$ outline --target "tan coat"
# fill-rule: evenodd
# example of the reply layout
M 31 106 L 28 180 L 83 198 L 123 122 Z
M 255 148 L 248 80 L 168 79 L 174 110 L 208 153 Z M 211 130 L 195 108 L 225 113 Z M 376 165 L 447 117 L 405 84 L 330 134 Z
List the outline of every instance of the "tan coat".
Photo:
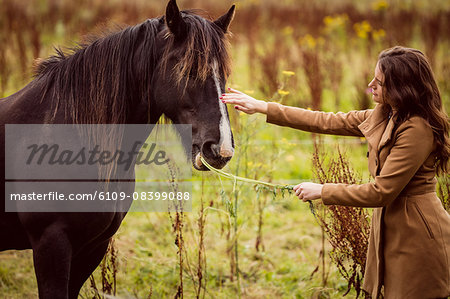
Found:
M 382 284 L 386 299 L 442 298 L 450 295 L 450 265 L 449 261 L 450 239 L 450 217 L 443 207 L 435 192 L 436 183 L 434 164 L 434 138 L 431 128 L 423 118 L 413 117 L 395 128 L 393 121 L 395 114 L 389 119 L 382 111 L 381 105 L 377 105 L 374 110 L 354 111 L 347 113 L 326 113 L 285 106 L 275 103 L 268 104 L 267 122 L 311 132 L 364 137 L 368 140 L 368 158 L 369 170 L 374 179 L 371 183 L 357 185 L 335 184 L 325 184 L 322 193 L 322 199 L 325 205 L 338 205 L 374 208 L 363 289 L 372 294 L 372 298 L 378 298 Z

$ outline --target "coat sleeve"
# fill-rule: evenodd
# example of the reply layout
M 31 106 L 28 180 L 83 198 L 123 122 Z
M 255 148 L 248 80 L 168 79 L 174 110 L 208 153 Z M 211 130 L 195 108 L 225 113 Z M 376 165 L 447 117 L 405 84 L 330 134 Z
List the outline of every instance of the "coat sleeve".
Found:
M 318 111 L 312 111 L 305 109 L 287 106 L 272 102 L 268 102 L 267 117 L 266 121 L 269 123 L 280 125 L 315 133 L 351 136 L 363 136 L 358 127 L 370 114 L 373 110 L 352 111 L 345 113 L 340 112 L 336 113 L 329 113 Z
M 386 206 L 396 198 L 410 181 L 418 170 L 430 155 L 433 150 L 434 144 L 434 137 L 431 129 L 424 119 L 418 117 L 414 117 L 399 126 L 393 145 L 379 174 L 375 178 L 373 182 L 359 185 L 335 184 L 325 184 L 322 190 L 322 199 L 324 204 L 329 205 L 357 206 L 358 207 L 381 207 Z

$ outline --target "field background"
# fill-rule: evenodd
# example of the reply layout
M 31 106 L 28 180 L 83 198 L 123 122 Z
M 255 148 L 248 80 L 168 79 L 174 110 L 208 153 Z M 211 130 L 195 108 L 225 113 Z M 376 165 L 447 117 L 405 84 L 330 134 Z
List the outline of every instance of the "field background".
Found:
M 348 284 L 328 257 L 329 244 L 322 245 L 322 231 L 306 204 L 299 202 L 293 195 L 256 192 L 253 186 L 218 178 L 215 174 L 193 171 L 193 212 L 180 215 L 164 213 L 133 213 L 128 215 L 115 238 L 115 252 L 106 260 L 117 268 L 116 293 L 117 298 L 172 298 L 182 293 L 186 298 L 204 297 L 209 298 L 341 298 L 346 292 Z M 372 77 L 378 54 L 383 49 L 396 45 L 419 48 L 430 58 L 446 109 L 450 111 L 450 57 L 449 53 L 450 31 L 450 1 L 440 0 L 359 1 L 355 0 L 317 1 L 295 0 L 250 0 L 246 1 L 178 0 L 181 9 L 202 8 L 212 19 L 222 15 L 233 3 L 237 5 L 236 16 L 231 26 L 231 52 L 233 60 L 233 73 L 227 85 L 246 92 L 254 97 L 296 106 L 327 111 L 345 111 L 374 107 L 366 86 Z M 8 96 L 23 87 L 32 77 L 32 67 L 36 59 L 47 57 L 54 52 L 53 47 L 71 47 L 86 34 L 115 24 L 132 25 L 164 13 L 166 1 L 122 0 L 0 0 L 0 97 Z M 229 109 L 236 147 L 235 157 L 224 169 L 230 173 L 275 183 L 294 184 L 304 180 L 316 180 L 312 163 L 314 139 L 322 144 L 323 156 L 334 157 L 339 148 L 348 159 L 354 173 L 364 182 L 370 181 L 366 161 L 367 146 L 364 139 L 326 136 L 315 137 L 308 133 L 266 124 L 263 115 L 241 115 Z M 38 298 L 30 251 L 9 251 L 0 253 L 0 298 Z M 179 249 L 175 243 L 181 231 L 185 243 L 182 250 L 183 270 L 180 277 Z M 99 298 L 88 281 L 81 292 L 81 298 Z M 95 274 L 97 289 L 102 292 L 100 269 Z M 102 277 L 112 276 L 114 269 L 112 265 Z M 347 296 L 353 298 L 357 295 L 353 289 Z M 321 259 L 321 251 L 325 247 L 325 260 Z

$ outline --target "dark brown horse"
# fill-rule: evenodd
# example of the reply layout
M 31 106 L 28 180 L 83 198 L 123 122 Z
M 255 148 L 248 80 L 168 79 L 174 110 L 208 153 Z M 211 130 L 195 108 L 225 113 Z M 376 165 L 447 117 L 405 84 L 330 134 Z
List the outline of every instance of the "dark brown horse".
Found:
M 140 24 L 94 39 L 78 47 L 70 55 L 58 50 L 56 55 L 40 63 L 34 80 L 18 92 L 0 101 L 0 160 L 2 164 L 0 174 L 2 188 L 0 204 L 0 250 L 19 249 L 32 249 L 40 298 L 76 298 L 82 285 L 98 265 L 105 253 L 110 239 L 116 232 L 127 212 L 104 213 L 43 213 L 5 212 L 5 124 L 156 124 L 163 114 L 175 124 L 192 124 L 192 163 L 197 170 L 206 170 L 199 158 L 200 154 L 213 166 L 221 168 L 232 158 L 234 147 L 226 106 L 218 100 L 224 90 L 227 77 L 230 71 L 226 34 L 234 13 L 234 5 L 225 15 L 214 21 L 210 21 L 190 11 L 179 11 L 175 0 L 169 0 L 165 16 L 148 20 Z

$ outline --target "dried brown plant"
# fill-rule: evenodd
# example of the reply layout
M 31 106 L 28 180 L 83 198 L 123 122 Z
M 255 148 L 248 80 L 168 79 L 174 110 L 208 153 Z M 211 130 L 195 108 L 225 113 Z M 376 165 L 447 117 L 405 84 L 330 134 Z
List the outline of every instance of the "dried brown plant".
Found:
M 102 261 L 100 265 L 101 275 L 102 290 L 100 293 L 97 287 L 94 276 L 92 274 L 89 279 L 91 288 L 91 291 L 93 291 L 93 299 L 100 299 L 109 298 L 108 294 L 114 296 L 116 295 L 117 278 L 116 278 L 118 270 L 118 262 L 117 258 L 118 254 L 118 250 L 116 249 L 115 244 L 114 238 L 112 238 L 109 243 L 108 248 Z
M 354 287 L 358 298 L 361 294 L 367 295 L 362 289 L 362 283 L 364 276 L 366 255 L 368 246 L 368 240 L 370 228 L 369 215 L 365 209 L 355 207 L 333 206 L 326 207 L 322 205 L 320 208 L 324 213 L 317 213 L 318 221 L 325 233 L 332 248 L 330 255 L 331 260 L 335 264 L 343 278 L 347 280 L 348 284 L 348 288 L 346 294 Z M 346 157 L 338 147 L 336 156 L 328 158 L 316 142 L 313 158 L 314 175 L 320 183 L 335 183 L 356 184 L 362 181 L 355 173 Z
M 312 103 L 311 104 L 313 110 L 320 110 L 321 106 L 322 99 L 323 83 L 323 76 L 322 63 L 320 55 L 320 52 L 315 49 L 309 49 L 301 48 L 301 53 L 303 57 L 303 67 L 307 78 L 307 82 L 310 90 Z
M 184 244 L 183 229 L 184 225 L 184 221 L 185 215 L 183 201 L 178 202 L 174 201 L 173 206 L 169 206 L 168 214 L 171 222 L 173 231 L 175 235 L 175 240 L 174 242 L 178 249 L 177 251 L 177 255 L 179 271 L 179 282 L 177 287 L 177 291 L 174 298 L 184 298 L 183 285 L 184 261 L 184 257 L 186 254 L 186 250 Z M 169 179 L 171 186 L 172 190 L 175 194 L 179 191 L 178 187 L 177 178 L 179 175 L 179 169 L 173 164 L 169 162 L 168 164 L 169 175 Z M 171 210 L 175 210 L 175 217 L 172 216 Z

